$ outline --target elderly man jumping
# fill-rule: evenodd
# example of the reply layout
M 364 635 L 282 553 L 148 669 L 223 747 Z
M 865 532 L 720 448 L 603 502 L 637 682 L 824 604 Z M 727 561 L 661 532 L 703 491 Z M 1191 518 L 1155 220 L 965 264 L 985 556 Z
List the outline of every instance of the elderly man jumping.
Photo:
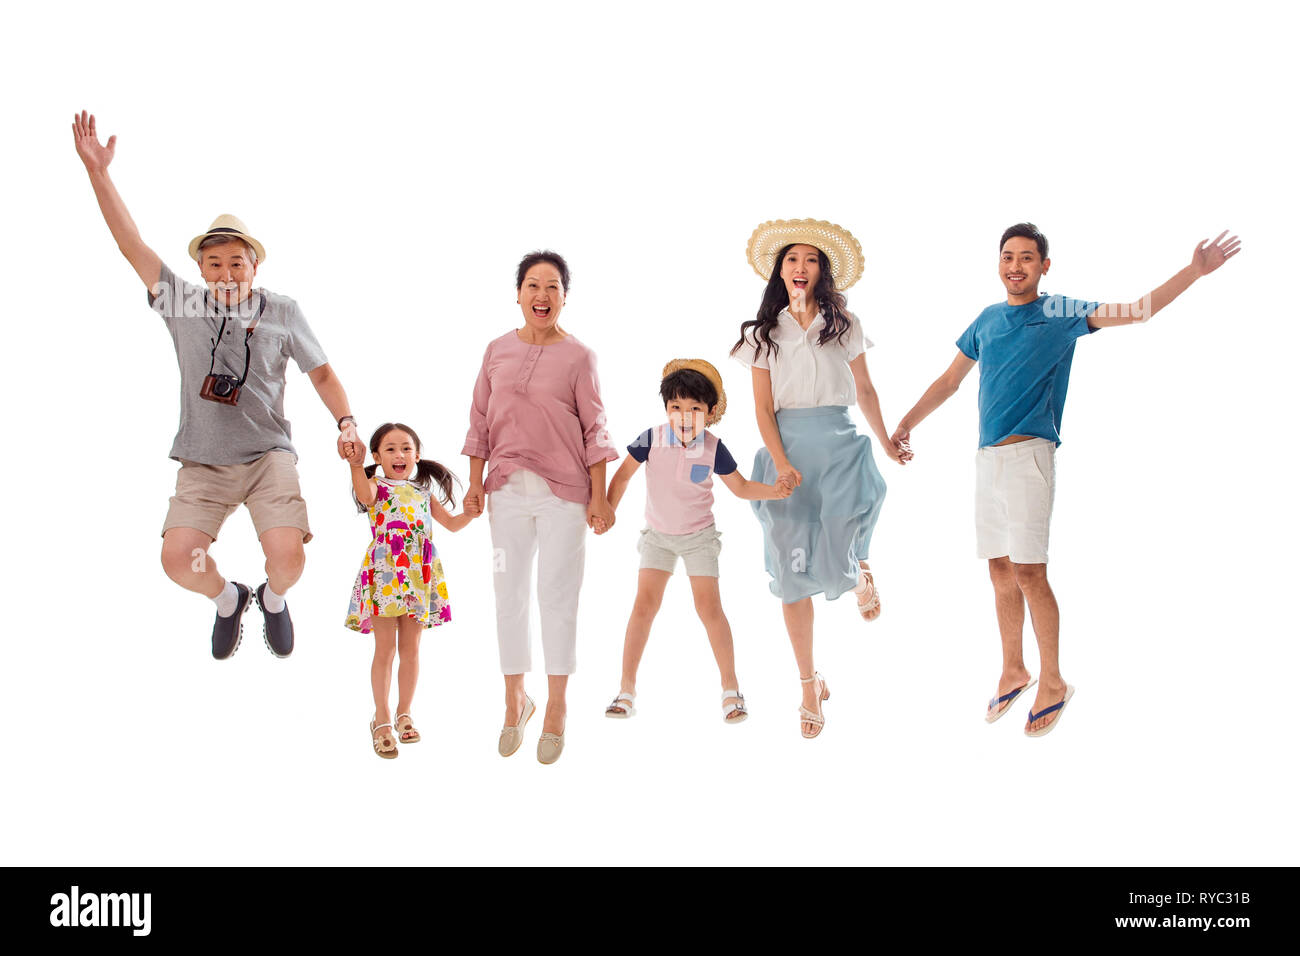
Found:
M 168 576 L 180 586 L 207 596 L 217 605 L 211 652 L 218 660 L 232 656 L 242 637 L 241 618 L 255 595 L 263 614 L 265 643 L 276 657 L 288 657 L 294 646 L 293 626 L 283 597 L 304 571 L 304 544 L 312 538 L 296 471 L 296 456 L 283 406 L 288 358 L 308 376 L 339 428 L 338 452 L 348 458 L 362 448 L 344 390 L 295 300 L 251 285 L 267 252 L 236 217 L 223 214 L 189 244 L 189 254 L 198 264 L 204 285 L 194 285 L 179 278 L 142 239 L 107 171 L 115 152 L 115 136 L 100 144 L 93 115 L 82 112 L 72 124 L 76 149 L 87 170 L 98 204 L 117 246 L 149 291 L 149 305 L 161 316 L 173 340 L 180 372 L 180 426 L 169 455 L 181 465 L 163 528 L 162 564 Z M 266 581 L 254 590 L 220 575 L 209 551 L 224 521 L 241 504 L 247 505 L 266 558 Z

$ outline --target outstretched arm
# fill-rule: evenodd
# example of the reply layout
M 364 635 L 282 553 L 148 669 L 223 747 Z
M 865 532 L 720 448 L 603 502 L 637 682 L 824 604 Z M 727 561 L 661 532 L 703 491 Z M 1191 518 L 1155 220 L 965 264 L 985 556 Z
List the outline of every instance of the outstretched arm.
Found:
M 883 452 L 896 463 L 903 464 L 912 457 L 910 450 L 902 447 L 889 435 L 884 424 L 877 391 L 875 389 L 866 366 L 865 353 L 861 353 L 850 362 L 850 368 L 855 384 L 856 401 L 868 424 L 877 437 Z
M 101 145 L 98 138 L 94 116 L 83 111 L 79 116 L 74 116 L 72 127 L 76 149 L 86 168 L 102 214 L 118 247 L 147 288 L 152 290 L 161 273 L 161 259 L 143 240 L 125 205 L 108 174 L 108 167 L 114 157 L 116 136 L 110 136 L 106 145 Z
M 367 508 L 374 504 L 377 493 L 377 483 L 366 475 L 364 467 L 359 462 L 349 462 L 355 497 L 359 503 Z
M 337 423 L 344 418 L 351 418 L 348 400 L 341 382 L 328 363 L 324 363 L 307 374 L 319 396 Z M 337 443 L 338 452 L 341 458 L 350 459 L 359 464 L 363 461 L 366 446 L 361 442 L 356 429 L 355 422 L 350 420 L 342 425 Z
M 449 532 L 456 532 L 462 529 L 478 516 L 479 512 L 464 510 L 459 515 L 453 515 L 438 501 L 431 494 L 429 504 L 431 517 Z
M 891 439 L 898 448 L 906 447 L 910 440 L 910 431 L 957 391 L 963 379 L 975 365 L 975 361 L 959 351 L 949 368 L 930 386 L 917 403 L 900 421 Z
M 622 498 L 631 479 L 640 467 L 641 463 L 629 453 L 625 458 L 611 480 L 606 496 L 609 507 L 616 511 L 618 505 Z
M 792 493 L 793 489 L 789 483 L 779 482 L 771 485 L 751 480 L 745 479 L 738 470 L 718 476 L 727 487 L 739 498 L 743 500 L 772 500 L 788 498 Z
M 1148 320 L 1186 290 L 1197 279 L 1214 271 L 1240 250 L 1240 240 L 1235 236 L 1228 238 L 1226 229 L 1212 243 L 1203 239 L 1194 251 L 1191 263 L 1137 302 L 1105 304 L 1098 307 L 1087 319 L 1090 328 L 1095 329 L 1138 323 Z

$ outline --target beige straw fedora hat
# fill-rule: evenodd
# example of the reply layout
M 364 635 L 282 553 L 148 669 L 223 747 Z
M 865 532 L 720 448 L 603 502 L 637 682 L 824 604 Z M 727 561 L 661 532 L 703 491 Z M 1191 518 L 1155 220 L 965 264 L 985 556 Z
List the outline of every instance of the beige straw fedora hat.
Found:
M 675 359 L 665 364 L 661 378 L 666 378 L 677 371 L 688 369 L 695 371 L 705 376 L 715 387 L 718 398 L 711 415 L 706 419 L 706 426 L 714 424 L 721 419 L 726 409 L 726 397 L 725 392 L 720 374 L 712 364 L 702 359 Z
M 208 237 L 215 235 L 228 235 L 233 239 L 238 239 L 247 242 L 252 248 L 257 257 L 257 261 L 259 265 L 267 258 L 263 245 L 256 239 L 249 235 L 242 221 L 232 215 L 224 214 L 217 217 L 206 231 L 192 239 L 188 248 L 189 254 L 192 259 L 199 261 L 199 244 Z
M 748 242 L 747 259 L 757 274 L 765 280 L 769 279 L 776 266 L 776 257 L 783 247 L 794 244 L 806 244 L 816 247 L 829 259 L 836 289 L 842 292 L 857 282 L 863 274 L 864 260 L 860 244 L 850 232 L 839 225 L 819 220 L 803 219 L 799 220 L 776 220 L 765 222 L 755 229 Z

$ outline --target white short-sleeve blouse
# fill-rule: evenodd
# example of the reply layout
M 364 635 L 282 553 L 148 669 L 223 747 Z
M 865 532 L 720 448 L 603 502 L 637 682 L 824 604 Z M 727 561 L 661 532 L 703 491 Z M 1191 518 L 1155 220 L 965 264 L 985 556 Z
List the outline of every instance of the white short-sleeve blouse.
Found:
M 745 366 L 770 369 L 774 410 L 839 405 L 853 406 L 856 400 L 856 390 L 849 363 L 873 344 L 865 335 L 856 316 L 850 313 L 850 328 L 842 342 L 835 339 L 818 346 L 818 338 L 826 322 L 819 312 L 805 331 L 786 308 L 780 313 L 771 337 L 778 348 L 774 354 L 761 347 L 756 357 L 753 328 L 746 330 L 744 343 L 733 356 Z

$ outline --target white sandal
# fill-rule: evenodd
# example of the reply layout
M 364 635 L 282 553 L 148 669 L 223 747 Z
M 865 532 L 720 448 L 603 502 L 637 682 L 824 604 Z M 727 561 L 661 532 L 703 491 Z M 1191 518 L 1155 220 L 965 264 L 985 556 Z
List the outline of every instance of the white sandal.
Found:
M 725 724 L 738 724 L 747 719 L 748 713 L 744 703 L 744 697 L 737 689 L 722 691 L 722 715 Z M 736 698 L 739 703 L 727 703 L 728 698 Z M 736 713 L 740 716 L 731 716 Z
M 879 596 L 874 584 L 874 578 L 869 569 L 859 568 L 858 584 L 854 589 L 854 593 L 857 598 L 857 608 L 864 620 L 873 621 L 879 618 L 879 614 L 871 618 L 866 617 L 867 613 L 880 608 Z
M 606 709 L 604 716 L 615 719 L 626 719 L 635 715 L 635 701 L 636 695 L 622 692 L 616 696 L 611 704 Z
M 807 739 L 811 739 L 819 735 L 825 724 L 825 719 L 822 714 L 813 712 L 800 704 L 799 710 L 801 721 L 814 725 L 817 729 L 812 733 L 801 730 L 802 735 Z M 820 682 L 821 688 L 819 699 L 824 701 L 829 699 L 829 689 L 823 677 L 816 671 L 812 677 L 800 679 L 801 684 L 807 684 L 816 681 Z

